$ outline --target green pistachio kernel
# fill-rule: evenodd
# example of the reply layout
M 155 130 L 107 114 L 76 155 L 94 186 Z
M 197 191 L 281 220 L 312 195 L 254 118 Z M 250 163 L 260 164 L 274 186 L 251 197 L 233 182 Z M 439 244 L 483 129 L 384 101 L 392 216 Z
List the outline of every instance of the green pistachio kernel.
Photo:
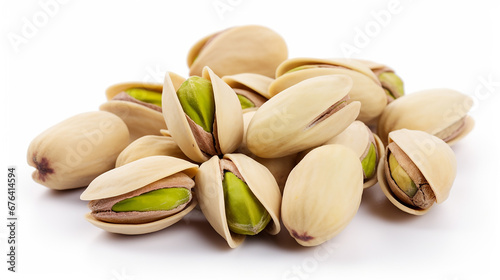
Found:
M 197 76 L 193 76 L 183 82 L 177 92 L 178 98 L 184 111 L 195 123 L 199 125 L 207 132 L 211 133 L 213 130 L 213 126 L 215 114 L 215 106 L 214 95 L 211 82 L 208 80 Z
M 404 95 L 404 86 L 403 82 L 399 76 L 398 76 L 393 72 L 382 72 L 378 77 L 381 83 L 384 84 L 390 85 L 390 87 L 394 92 L 389 91 L 391 96 L 395 99 Z
M 370 179 L 374 176 L 377 162 L 377 157 L 375 145 L 372 143 L 369 148 L 369 150 L 366 156 L 362 161 L 362 165 L 363 169 L 366 179 Z
M 188 202 L 190 197 L 190 190 L 179 187 L 173 187 L 171 188 L 164 188 L 151 191 L 132 198 L 125 199 L 113 205 L 112 210 L 116 212 L 124 212 L 137 211 L 141 212 L 146 211 L 166 211 L 174 209 L 179 206 Z
M 226 218 L 231 231 L 235 233 L 247 235 L 255 235 L 264 229 L 271 219 L 270 215 L 265 208 L 250 190 L 248 185 L 231 172 L 227 171 L 224 173 L 223 186 Z
M 240 95 L 238 94 L 237 96 L 240 102 L 242 109 L 252 108 L 255 107 L 255 104 L 249 100 L 249 99 L 242 95 Z
M 155 91 L 143 88 L 130 88 L 125 90 L 125 93 L 134 98 L 143 102 L 149 103 L 161 107 L 162 105 L 162 92 Z
M 389 166 L 392 178 L 393 178 L 397 186 L 407 195 L 411 198 L 415 195 L 418 189 L 416 185 L 405 171 L 399 164 L 396 159 L 392 152 L 389 156 Z

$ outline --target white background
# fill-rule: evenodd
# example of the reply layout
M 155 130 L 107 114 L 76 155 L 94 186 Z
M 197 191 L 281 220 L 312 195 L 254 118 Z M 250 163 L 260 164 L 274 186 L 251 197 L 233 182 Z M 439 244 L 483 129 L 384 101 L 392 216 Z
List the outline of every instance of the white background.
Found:
M 252 0 L 148 1 L 1 1 L 1 78 L 2 168 L 0 246 L 0 271 L 3 279 L 104 279 L 108 280 L 217 278 L 228 279 L 417 279 L 459 280 L 464 279 L 499 279 L 498 263 L 500 259 L 499 170 L 500 46 L 500 5 L 495 1 L 435 1 L 260 1 Z M 365 192 L 359 212 L 344 231 L 323 246 L 305 249 L 296 244 L 285 229 L 277 236 L 264 235 L 247 239 L 240 248 L 230 249 L 198 212 L 193 212 L 181 222 L 165 230 L 147 235 L 130 237 L 106 233 L 85 221 L 86 203 L 78 199 L 83 189 L 60 192 L 50 190 L 31 181 L 32 168 L 26 164 L 26 151 L 31 139 L 50 126 L 80 112 L 96 110 L 105 101 L 104 90 L 111 84 L 128 81 L 162 82 L 164 71 L 172 71 L 187 77 L 186 55 L 190 46 L 203 36 L 235 25 L 260 24 L 271 28 L 283 36 L 289 46 L 289 56 L 342 57 L 349 55 L 341 48 L 349 45 L 354 52 L 352 56 L 381 62 L 393 67 L 404 80 L 407 92 L 440 87 L 451 88 L 472 96 L 476 102 L 471 114 L 477 123 L 472 133 L 455 146 L 459 171 L 448 201 L 433 207 L 428 214 L 418 217 L 405 214 L 388 202 L 377 185 Z M 16 165 L 18 174 L 18 273 L 7 273 L 7 226 L 6 171 L 8 165 Z

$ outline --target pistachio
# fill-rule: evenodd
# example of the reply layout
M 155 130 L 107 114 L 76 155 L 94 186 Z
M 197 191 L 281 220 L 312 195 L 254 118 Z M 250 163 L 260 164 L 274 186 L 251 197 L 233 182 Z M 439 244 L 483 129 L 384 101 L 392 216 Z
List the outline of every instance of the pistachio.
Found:
M 356 214 L 360 204 L 363 191 L 363 177 L 361 163 L 358 156 L 350 149 L 342 145 L 330 144 L 313 149 L 300 161 L 290 173 L 284 189 L 281 212 L 283 222 L 289 233 L 301 246 L 316 246 L 331 239 L 345 228 Z
M 244 112 L 247 109 L 260 107 L 263 103 L 265 103 L 270 97 L 268 93 L 268 88 L 271 83 L 273 79 L 259 74 L 249 73 L 243 73 L 241 74 L 231 75 L 222 77 L 223 81 L 227 83 L 235 92 L 238 96 L 241 105 Z
M 398 98 L 404 95 L 404 85 L 402 79 L 397 75 L 393 72 L 383 72 L 378 75 L 378 78 L 382 85 L 387 95 L 388 101 L 388 103 L 392 102 L 393 100 Z
M 452 145 L 467 135 L 474 128 L 474 120 L 467 114 L 473 104 L 473 100 L 468 96 L 456 91 L 449 89 L 430 89 L 405 95 L 393 101 L 385 108 L 378 121 L 377 132 L 383 142 L 387 144 L 388 138 L 388 134 L 393 131 L 405 128 L 412 130 L 419 130 L 427 132 L 442 139 L 450 145 Z
M 213 132 L 213 127 L 215 111 L 215 105 L 212 87 L 212 85 L 210 81 L 201 77 L 194 76 L 187 79 L 180 87 L 177 91 L 177 95 L 182 108 L 188 117 L 198 125 L 202 127 L 206 132 L 211 133 Z
M 196 207 L 197 202 L 193 197 L 192 190 L 194 186 L 193 178 L 198 170 L 198 166 L 184 160 L 167 156 L 151 156 L 136 160 L 106 172 L 95 178 L 79 198 L 89 201 L 91 212 L 86 215 L 86 219 L 91 223 L 96 226 L 110 232 L 125 234 L 143 234 L 163 229 L 175 223 Z
M 384 193 L 391 203 L 403 211 L 415 215 L 424 215 L 436 203 L 442 203 L 448 196 L 456 175 L 456 161 L 452 148 L 442 140 L 424 131 L 402 129 L 389 133 L 389 142 L 384 160 L 380 161 L 377 173 L 378 181 Z
M 232 75 L 242 73 L 254 73 L 263 75 L 269 77 L 274 77 L 275 70 L 278 65 L 287 58 L 288 52 L 286 44 L 283 38 L 274 31 L 266 27 L 255 25 L 242 26 L 234 27 L 211 34 L 201 39 L 192 46 L 188 53 L 187 62 L 191 76 L 196 75 L 201 76 L 203 67 L 208 66 L 219 76 Z
M 256 106 L 256 104 L 254 103 L 249 99 L 242 94 L 238 94 L 238 98 L 240 102 L 242 109 L 253 108 L 257 107 Z
M 230 230 L 238 234 L 253 235 L 257 234 L 265 228 L 271 219 L 269 214 L 264 207 L 250 190 L 247 184 L 233 173 L 229 171 L 224 171 L 223 184 L 225 209 L 228 225 Z
M 190 77 L 176 92 L 169 74 L 166 75 L 162 99 L 163 113 L 164 120 L 168 127 L 169 132 L 184 154 L 195 162 L 204 162 L 212 156 L 225 154 L 235 151 L 242 141 L 243 133 L 242 109 L 237 96 L 233 89 L 207 67 L 204 67 L 203 77 Z
M 27 163 L 37 169 L 31 174 L 35 181 L 49 188 L 60 190 L 85 187 L 100 174 L 113 168 L 117 157 L 129 142 L 129 133 L 126 125 L 120 118 L 113 114 L 101 111 L 78 114 L 63 121 L 46 130 L 33 139 L 28 148 L 27 155 Z
M 216 232 L 223 237 L 231 248 L 238 247 L 243 241 L 246 235 L 255 235 L 264 229 L 271 234 L 276 234 L 280 231 L 279 212 L 281 200 L 281 194 L 275 179 L 268 169 L 246 155 L 240 154 L 225 154 L 222 160 L 215 156 L 201 164 L 199 171 L 195 177 L 197 190 L 196 195 L 203 213 Z
M 285 61 L 279 65 L 276 71 L 276 78 L 269 87 L 269 94 L 273 96 L 296 84 L 301 81 L 314 77 L 339 74 L 349 76 L 353 81 L 352 89 L 348 92 L 351 101 L 359 101 L 361 104 L 360 112 L 357 119 L 366 123 L 372 122 L 380 115 L 387 104 L 387 99 L 383 88 L 374 73 L 365 65 L 355 60 L 341 59 L 298 58 L 293 58 Z
M 368 179 L 372 178 L 375 174 L 377 163 L 377 152 L 374 144 L 370 143 L 368 151 L 366 156 L 362 159 L 361 163 L 363 168 L 364 178 Z
M 322 144 L 341 132 L 355 120 L 359 113 L 360 103 L 356 101 L 352 102 L 346 102 L 349 98 L 348 93 L 352 86 L 352 79 L 345 75 L 326 75 L 308 79 L 298 83 L 270 99 L 257 110 L 248 127 L 246 138 L 248 149 L 257 156 L 264 158 L 284 157 Z
M 161 91 L 155 91 L 144 88 L 131 88 L 124 91 L 126 93 L 132 97 L 141 101 L 155 105 L 161 108 Z

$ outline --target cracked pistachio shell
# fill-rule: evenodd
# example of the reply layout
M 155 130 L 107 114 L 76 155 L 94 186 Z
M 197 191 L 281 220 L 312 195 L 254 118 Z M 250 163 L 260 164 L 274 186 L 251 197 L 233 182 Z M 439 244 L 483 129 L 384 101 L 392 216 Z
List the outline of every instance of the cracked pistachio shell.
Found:
M 233 88 L 238 95 L 241 95 L 248 99 L 254 106 L 249 108 L 243 109 L 244 112 L 260 107 L 263 103 L 267 101 L 270 97 L 268 93 L 268 88 L 271 83 L 273 79 L 259 74 L 249 73 L 241 73 L 243 74 L 238 74 L 226 76 L 222 77 L 223 81 L 227 83 L 231 88 Z
M 402 129 L 389 133 L 389 143 L 395 142 L 417 167 L 425 178 L 433 192 L 437 203 L 441 203 L 447 199 L 455 178 L 457 170 L 457 165 L 454 153 L 450 146 L 437 137 L 423 131 Z M 387 150 L 384 160 L 380 161 L 377 173 L 379 183 L 382 190 L 391 203 L 404 212 L 415 215 L 422 215 L 428 212 L 432 206 L 426 209 L 417 209 L 406 205 L 399 201 L 392 192 L 388 184 L 385 174 L 385 161 L 387 161 L 388 154 Z
M 368 67 L 372 70 L 372 71 L 377 77 L 381 83 L 382 87 L 390 92 L 391 95 L 387 95 L 387 102 L 389 103 L 393 101 L 395 96 L 396 99 L 404 95 L 404 86 L 403 82 L 400 77 L 396 75 L 394 70 L 386 65 L 371 61 L 359 59 L 355 59 Z M 392 82 L 388 81 L 384 81 L 380 74 L 390 74 L 394 75 Z
M 237 248 L 244 240 L 246 236 L 231 232 L 226 219 L 220 160 L 217 156 L 213 156 L 212 158 L 202 164 L 195 178 L 196 182 L 196 194 L 201 210 L 215 231 L 225 239 L 231 248 Z M 275 235 L 279 233 L 280 229 L 280 222 L 279 218 L 281 199 L 281 194 L 278 186 L 273 176 L 268 169 L 249 157 L 243 154 L 225 154 L 224 158 L 232 161 L 250 189 L 271 216 L 271 220 L 265 229 L 270 234 Z
M 247 148 L 246 139 L 246 135 L 249 123 L 255 114 L 257 108 L 253 108 L 253 110 L 245 112 L 243 115 L 244 125 L 245 130 L 243 140 L 241 146 L 235 151 L 238 153 L 242 153 L 250 157 L 266 167 L 272 173 L 276 180 L 280 188 L 281 193 L 282 192 L 288 176 L 291 171 L 295 165 L 297 156 L 297 154 L 294 154 L 282 157 L 274 158 L 262 158 L 255 155 Z
M 378 168 L 379 162 L 384 159 L 385 152 L 385 148 L 382 142 L 378 136 L 372 133 L 370 129 L 361 121 L 355 121 L 341 133 L 326 142 L 325 145 L 330 144 L 338 144 L 343 145 L 353 150 L 361 161 L 365 157 L 370 145 L 372 144 L 372 136 L 375 143 L 375 147 L 377 152 L 378 161 L 375 165 L 375 173 L 373 177 L 368 180 L 364 181 L 363 188 L 368 188 L 376 184 L 377 180 L 376 169 Z
M 331 144 L 315 148 L 304 157 L 291 172 L 286 183 L 283 195 L 281 213 L 283 223 L 292 237 L 302 246 L 317 246 L 329 240 L 342 231 L 349 223 L 355 215 L 360 205 L 363 191 L 363 173 L 361 163 L 358 156 L 350 149 L 342 145 Z
M 254 154 L 260 157 L 266 158 L 281 157 L 293 154 L 322 144 L 341 132 L 355 120 L 359 113 L 360 103 L 356 101 L 349 103 L 344 107 L 330 115 L 324 115 L 332 106 L 346 97 L 352 86 L 352 79 L 345 75 L 329 75 L 310 78 L 292 86 L 270 99 L 257 110 L 248 127 L 246 138 L 248 149 Z
M 33 181 L 52 189 L 61 190 L 85 187 L 95 178 L 102 173 L 112 169 L 118 155 L 129 144 L 129 133 L 126 125 L 120 118 L 113 114 L 101 111 L 83 113 L 73 116 L 49 128 L 33 139 L 28 148 L 27 155 L 28 164 L 36 168 L 32 175 Z
M 219 77 L 243 73 L 254 73 L 259 74 L 273 78 L 277 66 L 288 57 L 288 50 L 284 39 L 274 31 L 266 27 L 255 25 L 246 25 L 231 28 L 206 36 L 194 44 L 189 51 L 187 61 L 191 76 L 196 75 L 201 77 L 202 69 L 206 66 L 210 67 Z
M 144 88 L 150 90 L 162 92 L 163 84 L 156 84 L 136 82 L 127 82 L 113 85 L 106 89 L 106 96 L 108 101 L 102 104 L 99 108 L 102 111 L 106 111 L 114 114 L 120 117 L 126 124 L 130 132 L 131 142 L 145 135 L 160 135 L 159 130 L 167 128 L 161 112 L 161 108 L 155 105 L 149 104 L 145 106 L 143 102 L 132 102 L 124 100 L 117 100 L 113 99 L 115 96 L 124 91 L 131 88 Z M 177 89 L 184 79 L 180 76 L 174 73 L 170 73 L 170 77 L 175 88 Z
M 80 199 L 88 201 L 108 198 L 128 193 L 143 187 L 149 184 L 177 173 L 182 172 L 192 178 L 193 178 L 198 170 L 198 166 L 182 159 L 166 156 L 150 156 L 152 157 L 142 158 L 111 170 L 102 174 L 92 181 L 85 191 L 81 194 Z M 140 224 L 116 224 L 100 221 L 92 217 L 90 213 L 86 214 L 85 218 L 94 225 L 109 232 L 132 235 L 149 233 L 163 229 L 179 221 L 193 209 L 198 204 L 194 198 L 182 211 L 160 220 L 152 222 Z
M 366 123 L 374 120 L 381 114 L 387 104 L 386 94 L 375 74 L 367 67 L 358 61 L 345 59 L 293 58 L 285 61 L 276 69 L 276 78 L 271 84 L 269 88 L 269 93 L 272 97 L 295 84 L 306 79 L 319 76 L 338 74 L 348 75 L 353 81 L 353 86 L 349 93 L 351 101 L 357 101 L 361 102 L 361 107 L 359 115 L 357 119 Z M 298 67 L 308 65 L 322 65 L 333 66 L 326 68 L 310 68 L 297 71 L 287 72 Z
M 215 123 L 214 128 L 218 129 L 214 134 L 217 138 L 222 154 L 230 153 L 237 149 L 241 143 L 243 135 L 243 125 L 242 110 L 238 99 L 234 91 L 220 78 L 209 68 L 205 67 L 203 73 L 203 78 L 210 80 L 213 88 L 215 105 Z M 189 125 L 176 93 L 176 91 L 169 75 L 166 75 L 163 91 L 163 115 L 170 134 L 183 152 L 187 157 L 196 162 L 204 162 L 210 158 L 200 150 L 194 135 Z
M 474 128 L 474 122 L 468 113 L 473 104 L 473 100 L 468 96 L 457 91 L 449 89 L 432 89 L 412 93 L 401 97 L 389 104 L 384 110 L 378 122 L 377 133 L 385 145 L 388 140 L 388 134 L 393 131 L 405 128 L 412 130 L 422 130 L 438 137 L 442 139 L 450 145 L 452 145 L 467 135 Z
M 141 158 L 152 156 L 160 155 L 165 156 L 170 156 L 190 161 L 189 157 L 186 157 L 175 142 L 172 137 L 168 136 L 146 135 L 134 141 L 127 146 L 117 157 L 115 167 L 118 167 Z

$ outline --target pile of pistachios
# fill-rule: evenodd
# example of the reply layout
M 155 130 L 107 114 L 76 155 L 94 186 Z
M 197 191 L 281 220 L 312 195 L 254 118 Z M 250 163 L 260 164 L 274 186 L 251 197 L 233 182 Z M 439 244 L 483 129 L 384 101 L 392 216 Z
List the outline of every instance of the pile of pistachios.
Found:
M 162 230 L 176 223 L 193 210 L 201 211 L 215 231 L 233 248 L 239 246 L 247 235 L 278 234 L 283 225 L 300 246 L 316 246 L 332 238 L 344 229 L 357 213 L 364 190 L 377 184 L 394 207 L 412 215 L 424 215 L 434 204 L 446 201 L 456 176 L 456 159 L 451 146 L 473 130 L 474 122 L 467 114 L 473 103 L 468 96 L 450 89 L 431 89 L 404 95 L 403 80 L 389 66 L 365 60 L 334 58 L 289 58 L 286 43 L 280 35 L 267 27 L 251 25 L 233 27 L 204 37 L 193 45 L 187 56 L 189 74 L 187 78 L 173 72 L 166 72 L 163 84 L 128 82 L 110 86 L 105 93 L 107 100 L 95 111 L 78 114 L 47 129 L 31 142 L 27 155 L 28 163 L 35 168 L 33 180 L 54 190 L 84 188 L 81 199 L 90 203 L 86 219 L 96 227 L 118 234 L 144 234 Z

